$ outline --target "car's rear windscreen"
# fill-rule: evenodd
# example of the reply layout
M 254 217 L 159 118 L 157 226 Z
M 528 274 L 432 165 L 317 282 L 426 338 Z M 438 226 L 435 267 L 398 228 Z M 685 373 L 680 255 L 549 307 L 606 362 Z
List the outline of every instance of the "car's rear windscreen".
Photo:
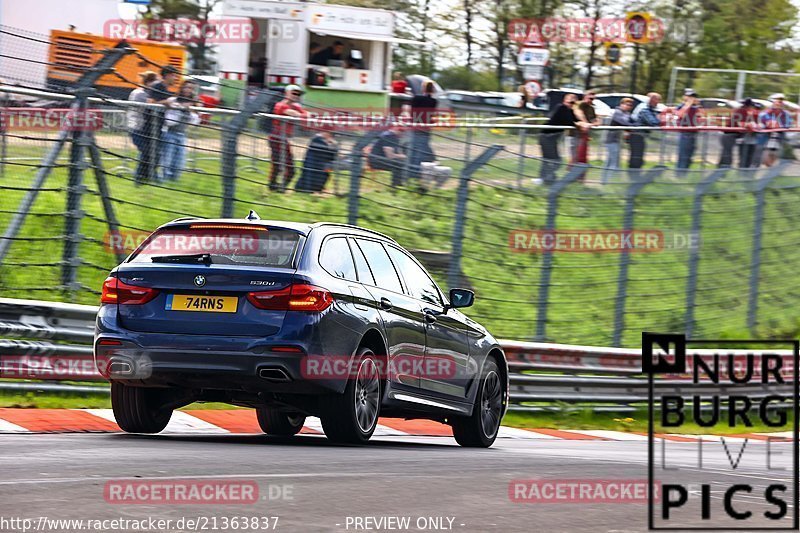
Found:
M 157 231 L 147 238 L 131 256 L 128 262 L 135 263 L 166 262 L 205 262 L 210 264 L 243 265 L 288 268 L 293 268 L 298 247 L 303 236 L 295 230 L 274 227 L 246 225 L 193 224 L 188 226 L 180 226 L 165 228 Z

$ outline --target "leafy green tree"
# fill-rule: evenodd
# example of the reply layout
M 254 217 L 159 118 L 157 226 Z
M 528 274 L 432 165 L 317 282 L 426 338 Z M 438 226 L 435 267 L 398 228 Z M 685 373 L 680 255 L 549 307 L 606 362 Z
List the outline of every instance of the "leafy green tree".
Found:
M 145 20 L 157 20 L 187 18 L 195 21 L 202 27 L 206 27 L 209 23 L 209 18 L 215 7 L 222 0 L 153 0 L 141 17 Z M 215 63 L 212 57 L 213 53 L 206 38 L 205 32 L 199 32 L 196 38 L 185 44 L 191 59 L 191 63 L 195 72 L 205 73 L 213 70 Z

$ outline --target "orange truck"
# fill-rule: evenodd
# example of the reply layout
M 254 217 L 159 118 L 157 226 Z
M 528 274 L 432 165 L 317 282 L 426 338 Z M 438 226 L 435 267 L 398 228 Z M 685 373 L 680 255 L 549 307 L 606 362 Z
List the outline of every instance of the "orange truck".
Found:
M 71 86 L 84 72 L 101 58 L 103 50 L 115 47 L 119 41 L 98 35 L 53 29 L 50 33 L 50 45 L 48 54 L 47 87 L 61 90 Z M 137 87 L 139 73 L 149 70 L 160 71 L 159 66 L 172 65 L 182 72 L 186 72 L 186 49 L 183 45 L 143 40 L 129 40 L 129 44 L 139 52 L 147 61 L 135 54 L 126 55 L 114 68 L 119 75 L 109 74 L 102 76 L 97 85 L 103 94 L 113 98 L 127 98 L 130 92 Z

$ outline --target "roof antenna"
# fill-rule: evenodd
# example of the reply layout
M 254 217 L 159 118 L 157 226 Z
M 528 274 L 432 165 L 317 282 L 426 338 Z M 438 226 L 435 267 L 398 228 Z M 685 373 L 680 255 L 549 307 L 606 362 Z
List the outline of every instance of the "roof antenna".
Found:
M 259 220 L 260 220 L 260 216 L 253 210 L 250 210 L 248 215 L 246 216 L 246 220 L 250 221 Z

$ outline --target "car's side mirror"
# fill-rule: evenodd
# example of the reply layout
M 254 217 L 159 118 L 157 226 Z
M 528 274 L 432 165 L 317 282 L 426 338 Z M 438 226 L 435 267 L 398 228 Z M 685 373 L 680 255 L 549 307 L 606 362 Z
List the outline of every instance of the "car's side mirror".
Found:
M 462 308 L 471 306 L 474 302 L 474 292 L 468 289 L 454 288 L 449 291 L 449 299 L 450 303 L 446 306 L 445 311 L 450 308 Z

